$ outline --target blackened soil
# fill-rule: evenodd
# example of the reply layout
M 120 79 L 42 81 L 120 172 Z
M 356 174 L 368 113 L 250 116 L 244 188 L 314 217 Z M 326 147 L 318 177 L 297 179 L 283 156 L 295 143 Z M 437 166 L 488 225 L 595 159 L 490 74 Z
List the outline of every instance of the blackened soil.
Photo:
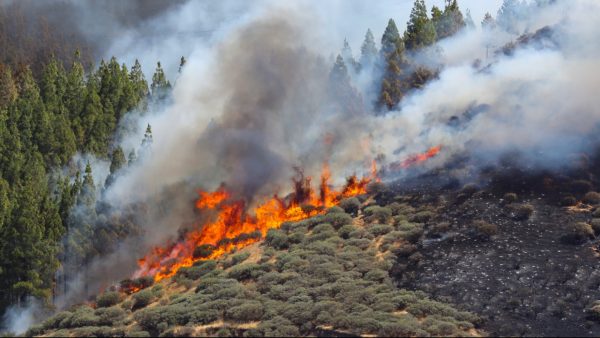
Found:
M 420 242 L 420 253 L 424 256 L 418 265 L 396 271 L 395 277 L 401 287 L 425 291 L 437 300 L 447 301 L 463 309 L 479 314 L 484 319 L 480 327 L 491 335 L 530 336 L 600 336 L 600 324 L 589 319 L 584 309 L 594 301 L 600 299 L 600 260 L 593 249 L 599 244 L 596 239 L 580 245 L 567 244 L 561 238 L 566 234 L 565 227 L 574 222 L 589 222 L 592 217 L 591 212 L 574 212 L 558 205 L 555 198 L 550 198 L 539 192 L 520 195 L 516 203 L 533 205 L 533 215 L 527 220 L 521 221 L 515 220 L 510 210 L 498 195 L 482 191 L 466 197 L 458 191 L 436 192 L 422 192 L 411 192 L 414 196 L 412 204 L 418 207 L 421 201 L 436 200 L 437 216 L 425 225 L 425 235 Z M 472 220 L 484 220 L 498 226 L 498 233 L 488 240 L 473 236 Z M 427 236 L 427 230 L 442 222 L 451 223 L 450 230 L 441 236 Z

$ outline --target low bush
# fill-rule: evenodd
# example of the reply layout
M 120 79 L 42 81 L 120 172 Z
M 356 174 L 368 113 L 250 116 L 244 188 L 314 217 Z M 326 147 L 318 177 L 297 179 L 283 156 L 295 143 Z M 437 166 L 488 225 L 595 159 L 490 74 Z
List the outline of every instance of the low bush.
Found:
M 276 249 L 280 250 L 287 249 L 289 245 L 287 235 L 282 231 L 278 229 L 271 229 L 267 232 L 266 239 L 266 243 L 270 246 Z
M 228 277 L 233 278 L 239 281 L 247 280 L 250 279 L 254 279 L 260 276 L 264 272 L 259 264 L 253 263 L 247 263 L 243 264 L 237 265 L 231 268 L 228 272 Z
M 345 212 L 354 216 L 356 216 L 357 215 L 361 205 L 360 201 L 355 197 L 351 197 L 353 198 L 342 199 L 344 200 L 340 201 L 339 205 Z
M 479 238 L 487 240 L 491 238 L 493 236 L 497 234 L 498 230 L 497 226 L 494 224 L 492 224 L 482 220 L 477 220 L 472 223 L 472 227 L 474 231 L 474 235 Z
M 595 205 L 600 203 L 600 193 L 594 191 L 590 191 L 585 194 L 582 200 L 583 202 L 591 205 Z
M 524 221 L 530 218 L 534 211 L 534 207 L 532 205 L 528 204 L 512 204 L 508 206 L 511 213 L 511 217 L 515 220 L 520 221 Z
M 366 216 L 366 220 L 370 222 L 377 222 L 382 224 L 387 222 L 391 220 L 392 214 L 392 210 L 386 207 L 382 207 L 377 205 L 373 205 L 368 207 L 363 210 Z
M 217 266 L 217 262 L 213 260 L 204 261 L 198 262 L 194 266 L 190 267 L 185 267 L 181 268 L 177 271 L 177 275 L 181 275 L 189 279 L 196 280 L 202 277 L 208 273 L 214 270 Z
M 356 230 L 358 229 L 353 225 L 349 224 L 343 226 L 338 229 L 338 234 L 341 238 L 346 239 L 350 238 L 350 234 Z
M 250 253 L 246 252 L 242 253 L 241 253 L 233 255 L 230 259 L 223 262 L 223 266 L 225 269 L 238 264 L 244 261 L 250 257 Z
M 394 230 L 394 226 L 387 224 L 374 224 L 370 226 L 369 225 L 368 231 L 375 236 L 381 236 L 391 232 Z
M 295 326 L 292 322 L 285 318 L 280 316 L 278 316 L 269 320 L 261 322 L 257 328 L 266 336 L 279 337 L 296 337 L 300 335 L 300 332 L 297 326 Z
M 354 223 L 353 222 L 353 220 L 351 216 L 345 213 L 331 213 L 323 216 L 322 220 L 323 221 L 319 223 L 328 223 L 332 225 L 334 229 L 338 229 L 345 225 Z
M 121 307 L 117 306 L 113 306 L 106 308 L 98 308 L 95 312 L 95 314 L 98 318 L 98 325 L 114 326 L 116 322 L 117 322 L 125 318 L 126 313 Z
M 133 303 L 132 310 L 137 310 L 141 308 L 145 307 L 154 301 L 155 297 L 154 293 L 150 290 L 148 289 L 144 289 L 134 294 L 132 298 L 133 298 Z
M 586 180 L 576 180 L 571 182 L 570 187 L 571 192 L 575 193 L 576 194 L 584 194 L 588 192 L 592 189 L 592 183 Z
M 216 248 L 216 247 L 210 244 L 204 244 L 195 248 L 193 252 L 193 257 L 196 259 L 208 258 L 213 252 Z
M 225 313 L 225 317 L 226 319 L 238 322 L 246 322 L 257 321 L 261 319 L 263 315 L 264 311 L 263 307 L 261 303 L 256 301 L 250 301 L 237 306 L 228 309 Z
M 600 218 L 595 218 L 591 220 L 590 224 L 596 235 L 600 235 Z
M 560 202 L 560 205 L 564 207 L 573 206 L 577 204 L 577 200 L 574 196 L 570 195 L 563 197 Z
M 342 207 L 338 206 L 334 206 L 327 209 L 326 214 L 337 213 L 344 213 L 345 211 Z
M 408 217 L 410 222 L 421 223 L 425 223 L 432 219 L 435 215 L 435 213 L 429 210 L 424 210 L 416 213 Z
M 121 301 L 121 297 L 119 293 L 115 291 L 109 291 L 101 294 L 97 296 L 96 301 L 97 306 L 100 307 L 109 307 L 117 304 Z
M 509 204 L 517 202 L 518 198 L 517 194 L 515 193 L 505 193 L 503 197 L 503 204 Z
M 594 238 L 594 231 L 591 225 L 583 222 L 578 222 L 576 223 L 572 223 L 568 225 L 566 229 L 566 233 L 562 236 L 562 240 L 567 243 L 576 245 L 585 243 L 589 240 Z

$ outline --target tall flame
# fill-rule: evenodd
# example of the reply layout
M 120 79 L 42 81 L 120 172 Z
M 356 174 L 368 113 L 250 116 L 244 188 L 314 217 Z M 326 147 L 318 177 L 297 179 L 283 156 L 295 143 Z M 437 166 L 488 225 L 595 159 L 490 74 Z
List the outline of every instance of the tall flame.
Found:
M 331 187 L 329 181 L 331 177 L 329 166 L 325 164 L 322 171 L 318 195 L 311 189 L 311 177 L 304 177 L 300 171 L 298 179 L 294 180 L 294 192 L 289 202 L 285 201 L 277 196 L 268 199 L 249 212 L 244 201 L 234 200 L 228 191 L 222 188 L 213 192 L 200 191 L 196 207 L 206 212 L 214 213 L 213 218 L 198 229 L 187 233 L 184 239 L 170 246 L 154 248 L 148 255 L 138 261 L 139 267 L 133 277 L 153 276 L 156 282 L 172 276 L 181 268 L 191 266 L 197 261 L 217 258 L 235 249 L 241 248 L 256 242 L 271 229 L 279 228 L 285 221 L 297 221 L 311 217 L 324 212 L 326 208 L 333 206 L 344 198 L 366 193 L 366 185 L 377 177 L 366 177 L 359 179 L 355 176 L 350 176 L 342 190 L 336 191 Z M 199 254 L 197 248 L 209 248 L 206 254 Z
M 339 190 L 333 189 L 330 183 L 331 175 L 330 167 L 326 162 L 323 166 L 318 193 L 311 188 L 311 177 L 305 177 L 299 169 L 298 176 L 294 181 L 294 193 L 287 199 L 280 198 L 276 195 L 264 201 L 249 211 L 246 202 L 239 200 L 235 200 L 224 187 L 212 192 L 200 191 L 196 207 L 212 216 L 211 220 L 203 224 L 196 230 L 188 232 L 183 239 L 178 242 L 165 247 L 156 247 L 147 255 L 138 261 L 138 269 L 134 274 L 134 278 L 152 276 L 156 282 L 172 276 L 182 267 L 190 267 L 197 261 L 217 258 L 236 249 L 242 248 L 258 241 L 271 229 L 279 228 L 285 221 L 299 221 L 325 212 L 326 208 L 336 205 L 342 199 L 367 193 L 366 188 L 371 181 L 380 182 L 376 161 L 372 161 L 370 176 L 359 178 L 355 175 L 348 177 L 344 186 Z M 425 160 L 436 155 L 442 147 L 434 147 L 424 154 L 416 155 L 400 163 L 403 168 Z

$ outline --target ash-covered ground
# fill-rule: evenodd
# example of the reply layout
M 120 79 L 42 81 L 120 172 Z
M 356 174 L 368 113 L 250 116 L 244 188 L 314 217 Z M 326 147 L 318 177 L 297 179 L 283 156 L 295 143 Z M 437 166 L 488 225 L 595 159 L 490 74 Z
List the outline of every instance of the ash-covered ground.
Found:
M 484 171 L 473 184 L 450 180 L 444 171 L 408 181 L 398 182 L 393 188 L 394 194 L 415 207 L 430 205 L 433 212 L 421 220 L 425 225 L 425 232 L 417 244 L 418 250 L 407 259 L 400 257 L 392 273 L 400 287 L 425 291 L 437 300 L 453 303 L 459 308 L 474 312 L 482 317 L 481 328 L 491 335 L 530 336 L 600 336 L 600 326 L 596 312 L 591 309 L 600 296 L 600 258 L 596 250 L 600 245 L 600 241 L 595 237 L 600 229 L 600 208 L 597 182 L 589 169 L 570 171 L 562 176 L 555 173 L 529 173 L 525 170 L 503 168 Z

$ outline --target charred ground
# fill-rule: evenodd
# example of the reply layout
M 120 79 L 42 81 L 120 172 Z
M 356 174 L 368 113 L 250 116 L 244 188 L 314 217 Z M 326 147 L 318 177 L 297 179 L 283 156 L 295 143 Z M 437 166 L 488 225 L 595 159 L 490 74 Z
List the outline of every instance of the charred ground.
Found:
M 466 184 L 452 179 L 451 171 L 445 170 L 393 187 L 394 193 L 411 206 L 419 209 L 428 204 L 433 212 L 424 218 L 424 236 L 418 240 L 416 253 L 411 254 L 412 259 L 399 259 L 391 274 L 401 287 L 422 290 L 438 300 L 457 304 L 460 309 L 471 311 L 483 317 L 482 328 L 493 335 L 528 336 L 597 336 L 600 331 L 594 306 L 599 297 L 600 275 L 597 270 L 598 265 L 597 242 L 599 207 L 598 183 L 594 170 L 596 160 L 579 155 L 575 166 L 560 172 L 541 172 L 530 168 L 524 169 L 508 162 L 479 172 L 475 181 Z

